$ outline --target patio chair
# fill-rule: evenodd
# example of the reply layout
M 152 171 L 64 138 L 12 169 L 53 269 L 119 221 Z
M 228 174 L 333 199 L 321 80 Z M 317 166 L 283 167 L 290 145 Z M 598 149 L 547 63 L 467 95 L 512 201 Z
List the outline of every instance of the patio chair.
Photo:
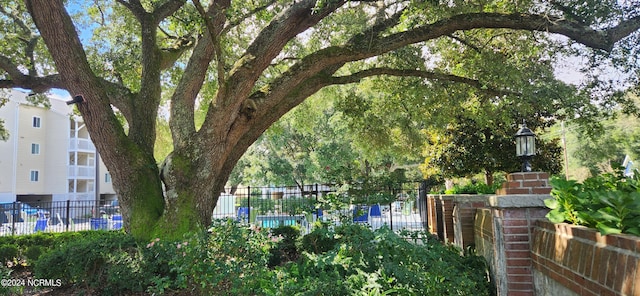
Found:
M 383 224 L 385 223 L 382 208 L 379 204 L 373 204 L 369 209 L 369 224 L 371 224 L 374 229 L 378 228 Z
M 34 230 L 34 232 L 45 231 L 46 228 L 48 223 L 48 219 L 46 218 L 38 218 L 35 225 Z
M 324 221 L 324 214 L 322 209 L 318 208 L 319 209 L 315 209 L 312 213 L 313 221 L 311 222 L 318 221 L 316 220 Z
M 118 230 L 122 229 L 123 223 L 122 215 L 113 215 L 112 218 L 112 229 L 114 230 Z
M 248 223 L 249 221 L 249 214 L 250 216 L 249 208 L 247 207 L 239 207 L 237 211 L 237 221 L 243 223 Z
M 355 206 L 353 210 L 353 222 L 356 223 L 369 223 L 369 206 Z
M 372 218 L 382 218 L 382 213 L 381 208 L 379 204 L 374 204 L 376 205 L 372 205 L 369 210 L 369 216 Z

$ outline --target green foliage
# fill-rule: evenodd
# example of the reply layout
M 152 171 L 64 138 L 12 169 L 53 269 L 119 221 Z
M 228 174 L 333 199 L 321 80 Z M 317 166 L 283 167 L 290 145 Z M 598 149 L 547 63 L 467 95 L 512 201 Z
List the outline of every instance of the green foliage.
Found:
M 96 235 L 96 231 L 83 231 L 79 232 L 70 232 L 54 233 L 40 232 L 28 235 L 12 236 L 0 236 L 0 246 L 6 246 L 9 248 L 17 247 L 17 252 L 10 251 L 2 252 L 5 256 L 1 255 L 2 262 L 6 263 L 7 261 L 18 262 L 28 265 L 32 265 L 40 255 L 69 241 L 87 237 L 91 237 Z
M 612 172 L 612 164 L 622 163 L 627 155 L 636 160 L 640 160 L 640 127 L 640 120 L 637 116 L 624 114 L 621 110 L 616 110 L 614 118 L 606 120 L 600 122 L 600 128 L 585 128 L 577 126 L 569 126 L 568 150 L 571 157 L 576 160 L 576 164 L 588 168 L 591 175 L 596 175 L 608 172 Z M 640 99 L 636 96 L 631 94 L 627 94 L 634 104 L 640 106 Z
M 470 182 L 463 185 L 459 185 L 457 184 L 452 187 L 454 188 L 449 189 L 444 192 L 446 194 L 495 194 L 496 190 L 500 188 L 502 184 L 495 182 L 490 186 L 485 183 L 481 182 Z
M 485 271 L 486 267 L 482 259 L 474 256 L 461 257 L 457 251 L 441 244 L 429 234 L 424 233 L 414 236 L 416 243 L 411 243 L 405 238 L 385 228 L 373 231 L 359 225 L 345 224 L 326 234 L 333 237 L 336 242 L 330 250 L 318 253 L 305 253 L 298 264 L 289 266 L 287 270 L 279 270 L 280 283 L 278 289 L 283 294 L 312 295 L 381 295 L 391 293 L 407 295 L 491 295 L 491 291 Z
M 288 262 L 295 262 L 300 255 L 297 246 L 297 241 L 300 235 L 300 230 L 298 227 L 286 226 L 281 226 L 270 230 L 270 234 L 272 241 L 276 241 L 276 244 L 269 250 L 270 256 L 267 265 L 270 268 L 284 264 Z
M 312 232 L 300 238 L 300 229 L 288 226 L 268 230 L 245 226 L 229 220 L 216 220 L 208 231 L 187 234 L 180 241 L 165 241 L 156 237 L 145 245 L 136 243 L 132 237 L 122 232 L 109 232 L 95 231 L 91 234 L 78 236 L 41 255 L 34 265 L 34 277 L 61 279 L 65 285 L 71 284 L 82 287 L 88 294 L 121 295 L 144 291 L 155 294 L 175 293 L 218 295 L 383 295 L 390 294 L 413 295 L 491 295 L 492 290 L 486 276 L 486 266 L 482 258 L 475 256 L 460 256 L 459 250 L 443 245 L 431 235 L 423 232 L 405 232 L 398 234 L 385 227 L 374 231 L 360 225 L 350 224 L 339 225 L 318 224 Z M 8 277 L 12 271 L 1 265 L 2 277 Z
M 260 283 L 268 276 L 267 262 L 270 256 L 269 251 L 275 242 L 268 235 L 267 231 L 252 227 L 244 227 L 230 220 L 215 220 L 208 233 L 199 233 L 186 235 L 185 240 L 176 245 L 176 256 L 168 263 L 177 275 L 175 284 L 178 288 L 204 293 L 208 291 L 215 291 L 220 295 L 248 295 L 261 293 Z
M 94 234 L 69 241 L 58 247 L 40 256 L 34 266 L 34 275 L 38 278 L 45 278 L 60 279 L 65 284 L 84 286 L 103 295 L 114 295 L 121 294 L 125 291 L 143 291 L 147 284 L 149 276 L 148 271 L 144 269 L 143 258 L 133 237 L 122 232 L 113 232 L 95 231 Z
M 6 266 L 7 262 L 14 262 L 15 259 L 18 258 L 19 250 L 17 245 L 13 244 L 0 244 L 0 262 L 2 266 Z
M 13 271 L 12 269 L 8 267 L 4 264 L 0 264 L 0 280 L 8 279 L 11 278 L 11 274 Z M 14 287 L 7 285 L 0 285 L 0 294 L 5 295 L 13 295 L 14 290 L 15 290 L 19 287 Z
M 407 155 L 418 155 L 419 151 L 415 150 L 408 152 L 403 143 L 395 143 L 396 147 L 392 150 L 377 146 L 373 151 L 369 142 L 360 141 L 360 135 L 352 128 L 344 111 L 340 111 L 339 94 L 332 90 L 323 90 L 288 113 L 266 131 L 264 135 L 252 146 L 235 167 L 230 180 L 232 184 L 239 183 L 251 185 L 276 184 L 350 183 L 377 182 L 386 182 L 392 179 L 396 182 L 406 181 L 406 169 L 394 169 L 393 167 L 407 164 L 418 163 L 420 159 L 408 159 Z M 416 176 L 420 173 L 412 167 Z
M 31 245 L 33 246 L 28 246 L 24 253 L 24 255 L 29 262 L 36 262 L 37 260 L 48 248 L 38 245 Z
M 551 210 L 546 217 L 554 223 L 566 222 L 598 229 L 601 234 L 629 233 L 640 236 L 640 174 L 636 171 L 633 177 L 625 177 L 621 169 L 613 173 L 608 173 L 589 178 L 582 183 L 576 181 L 557 178 L 551 180 L 553 199 L 548 199 L 544 202 Z
M 293 198 L 282 199 L 277 201 L 281 206 L 282 211 L 291 215 L 296 214 L 303 214 L 312 213 L 315 209 L 315 199 L 308 197 L 297 197 Z
M 338 240 L 333 236 L 333 231 L 329 229 L 330 224 L 317 221 L 313 228 L 311 232 L 302 237 L 301 244 L 301 250 L 308 253 L 315 254 L 319 254 L 324 253 L 334 248 Z

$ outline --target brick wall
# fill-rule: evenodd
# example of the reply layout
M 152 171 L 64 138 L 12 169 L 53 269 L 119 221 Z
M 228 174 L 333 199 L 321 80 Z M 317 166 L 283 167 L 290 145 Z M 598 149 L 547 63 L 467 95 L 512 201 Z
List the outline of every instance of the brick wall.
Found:
M 453 214 L 454 244 L 466 250 L 466 249 L 475 245 L 475 233 L 474 224 L 477 208 L 484 208 L 488 206 L 488 196 L 484 195 L 480 195 L 478 196 L 470 196 L 466 198 L 454 200 Z
M 551 197 L 547 173 L 528 172 L 511 174 L 498 195 L 487 196 L 455 195 L 428 195 L 430 227 L 435 231 L 439 226 L 443 241 L 452 242 L 450 236 L 453 231 L 453 243 L 462 248 L 475 244 L 476 252 L 488 261 L 492 279 L 496 286 L 498 296 L 507 295 L 519 296 L 524 295 L 552 296 L 561 295 L 640 295 L 640 237 L 620 235 L 602 236 L 594 230 L 562 224 L 552 225 L 545 217 L 549 210 L 544 204 L 544 200 Z M 471 241 L 470 234 L 474 237 Z
M 541 275 L 554 280 L 579 295 L 640 295 L 640 237 L 625 235 L 611 235 L 603 236 L 595 230 L 583 227 L 566 224 L 553 224 L 547 221 L 539 221 L 535 228 L 531 253 L 534 267 Z M 541 290 L 537 295 L 554 295 L 546 294 Z
M 429 224 L 429 231 L 433 234 L 438 236 L 443 242 L 453 243 L 464 249 L 474 244 L 474 221 L 477 208 L 486 207 L 488 204 L 488 195 L 428 195 L 427 197 Z

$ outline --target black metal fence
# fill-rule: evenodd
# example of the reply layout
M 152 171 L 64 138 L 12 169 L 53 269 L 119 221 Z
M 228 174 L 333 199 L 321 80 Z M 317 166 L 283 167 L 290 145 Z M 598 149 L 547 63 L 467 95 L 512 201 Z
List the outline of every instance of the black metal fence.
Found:
M 228 189 L 221 195 L 212 215 L 213 219 L 232 219 L 266 228 L 271 228 L 283 225 L 299 225 L 305 232 L 310 230 L 316 221 L 339 223 L 352 222 L 365 224 L 375 229 L 385 226 L 397 231 L 402 229 L 421 230 L 426 229 L 426 189 L 418 183 L 407 183 L 396 186 L 377 189 L 347 188 L 343 186 L 319 185 L 311 185 L 296 187 L 245 187 L 234 190 Z M 61 202 L 0 203 L 0 235 L 16 235 L 34 233 L 39 231 L 56 232 L 105 229 L 114 230 L 122 228 L 122 216 L 117 205 L 107 204 L 101 205 L 93 201 L 59 201 Z
M 0 235 L 16 235 L 33 233 L 39 231 L 54 232 L 107 229 L 118 229 L 122 227 L 122 218 L 119 214 L 119 208 L 108 205 L 99 205 L 94 201 L 69 201 L 47 202 L 35 202 L 25 203 L 21 202 L 3 203 L 0 204 Z
M 297 225 L 306 230 L 310 230 L 314 222 L 321 221 L 339 223 L 350 222 L 366 224 L 375 229 L 379 228 L 384 225 L 396 231 L 404 229 L 415 230 L 422 230 L 426 228 L 426 189 L 419 183 L 405 183 L 392 187 L 367 189 L 341 186 L 323 185 L 312 185 L 296 187 L 248 187 L 239 189 L 232 193 L 222 193 L 213 214 L 213 218 L 230 218 L 268 228 L 276 227 L 282 225 Z

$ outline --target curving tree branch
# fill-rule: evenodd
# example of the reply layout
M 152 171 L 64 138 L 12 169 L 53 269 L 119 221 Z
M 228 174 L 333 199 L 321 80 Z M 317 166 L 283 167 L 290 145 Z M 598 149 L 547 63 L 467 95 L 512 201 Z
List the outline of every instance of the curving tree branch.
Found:
M 338 85 L 356 83 L 361 81 L 362 79 L 375 76 L 379 76 L 414 77 L 424 78 L 424 79 L 459 83 L 468 85 L 477 89 L 489 96 L 498 97 L 510 95 L 522 95 L 519 93 L 502 89 L 493 88 L 478 80 L 460 76 L 430 71 L 407 69 L 394 69 L 392 68 L 383 67 L 368 69 L 343 76 L 336 76 L 325 79 L 327 85 Z
M 204 9 L 199 0 L 193 0 L 195 6 L 201 16 L 205 21 L 205 25 L 212 41 L 216 60 L 216 66 L 219 91 L 224 95 L 226 92 L 225 82 L 225 62 L 224 53 L 221 46 L 219 38 L 220 34 L 223 30 L 226 19 L 225 10 L 230 6 L 230 0 L 223 3 L 213 2 L 209 9 L 210 13 L 207 13 Z
M 450 35 L 457 31 L 486 28 L 491 29 L 501 28 L 518 30 L 539 31 L 561 34 L 593 49 L 610 51 L 617 41 L 640 28 L 640 17 L 631 18 L 613 27 L 600 30 L 592 28 L 579 22 L 548 16 L 524 14 L 468 13 L 453 16 L 436 22 L 393 34 L 381 36 L 382 32 L 392 27 L 395 23 L 391 20 L 374 25 L 366 32 L 355 36 L 347 43 L 342 46 L 335 46 L 322 49 L 303 58 L 280 77 L 271 82 L 267 92 L 260 90 L 253 93 L 250 98 L 259 103 L 253 118 L 249 119 L 253 124 L 252 129 L 261 132 L 286 112 L 320 89 L 322 84 L 341 67 L 349 62 L 362 60 L 395 50 L 405 46 Z M 240 143 L 254 141 L 260 133 L 247 130 Z

